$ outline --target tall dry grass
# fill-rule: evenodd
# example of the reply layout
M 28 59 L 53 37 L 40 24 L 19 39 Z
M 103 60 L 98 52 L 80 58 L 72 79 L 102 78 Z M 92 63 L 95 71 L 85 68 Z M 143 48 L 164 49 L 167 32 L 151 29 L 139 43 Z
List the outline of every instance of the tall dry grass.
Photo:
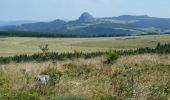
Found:
M 151 98 L 154 100 L 162 100 L 170 95 L 164 90 L 168 87 L 168 83 L 170 80 L 170 55 L 144 54 L 146 55 L 122 56 L 116 61 L 112 64 L 106 64 L 102 63 L 107 59 L 104 57 L 99 57 L 91 59 L 79 59 L 64 61 L 51 61 L 40 63 L 35 62 L 21 63 L 12 63 L 8 64 L 0 65 L 0 99 L 9 99 L 20 98 L 17 96 L 26 96 L 22 98 L 29 100 L 30 98 L 37 100 L 37 99 L 44 100 L 54 100 L 62 99 L 62 97 L 67 99 L 73 96 L 78 99 L 99 100 L 115 99 L 122 100 L 128 99 L 141 100 L 146 100 Z M 63 74 L 58 84 L 53 85 L 47 84 L 48 85 L 39 86 L 35 85 L 34 77 L 51 68 L 54 68 L 59 71 Z M 22 69 L 28 69 L 29 71 L 27 75 L 23 75 L 20 71 Z M 132 81 L 128 79 L 133 79 L 133 83 L 129 83 Z M 133 86 L 133 91 L 127 90 L 132 88 Z M 129 67 L 126 70 L 125 65 Z M 128 71 L 133 69 L 132 73 Z M 128 94 L 132 91 L 132 95 Z M 116 75 L 116 77 L 112 78 Z

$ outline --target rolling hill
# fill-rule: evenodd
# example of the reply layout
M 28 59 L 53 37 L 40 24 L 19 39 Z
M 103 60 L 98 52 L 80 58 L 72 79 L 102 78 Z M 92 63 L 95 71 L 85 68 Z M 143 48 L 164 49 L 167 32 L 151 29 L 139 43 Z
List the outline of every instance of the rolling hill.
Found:
M 23 24 L 26 23 L 35 23 L 35 21 L 25 20 L 19 20 L 17 21 L 0 21 L 0 26 L 5 26 L 14 25 L 18 26 Z
M 160 18 L 152 17 L 145 15 L 139 16 L 127 15 L 123 15 L 116 17 L 112 17 L 96 18 L 89 14 L 90 13 L 85 12 L 76 20 L 70 21 L 66 21 L 58 19 L 50 22 L 44 22 L 30 23 L 26 23 L 19 25 L 2 26 L 0 27 L 0 31 L 7 31 L 11 30 L 18 31 L 39 32 L 47 33 L 51 33 L 58 34 L 56 33 L 71 35 L 82 35 L 86 36 L 95 35 L 128 35 L 145 34 L 149 32 L 169 32 L 170 30 L 170 19 L 166 18 Z

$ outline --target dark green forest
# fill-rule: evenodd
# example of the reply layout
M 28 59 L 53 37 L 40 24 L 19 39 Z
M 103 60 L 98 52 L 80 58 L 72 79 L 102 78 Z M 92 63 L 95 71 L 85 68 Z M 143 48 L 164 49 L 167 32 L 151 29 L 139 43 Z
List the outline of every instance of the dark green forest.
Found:
M 67 34 L 51 33 L 35 32 L 18 31 L 0 31 L 0 36 L 3 37 L 47 37 L 51 38 L 60 37 L 76 37 L 74 38 L 78 37 L 76 38 L 85 37 L 112 37 L 127 36 L 132 36 L 134 35 L 126 34 L 107 34 L 103 35 L 105 34 L 101 35 L 80 35 L 76 34 L 78 35 L 72 34 Z M 169 32 L 164 33 L 160 33 L 152 32 L 153 33 L 141 34 L 140 34 L 136 36 L 147 35 L 157 35 L 170 34 Z
M 76 38 L 83 37 L 110 37 L 125 36 L 131 36 L 128 34 L 113 34 L 99 35 L 80 35 L 76 34 L 78 35 L 72 34 L 65 34 L 53 33 L 49 33 L 37 32 L 33 32 L 19 31 L 0 31 L 0 36 L 5 37 L 47 37 L 51 38 L 60 37 L 76 37 L 74 38 L 78 37 Z

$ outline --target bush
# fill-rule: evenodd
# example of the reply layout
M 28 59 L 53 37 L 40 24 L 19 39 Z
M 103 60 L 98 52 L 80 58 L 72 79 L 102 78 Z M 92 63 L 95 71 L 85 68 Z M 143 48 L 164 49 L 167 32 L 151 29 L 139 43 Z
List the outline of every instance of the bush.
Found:
M 41 73 L 41 74 L 45 75 L 49 75 L 50 77 L 50 83 L 51 85 L 55 85 L 55 84 L 59 83 L 60 80 L 63 74 L 61 74 L 63 73 L 58 70 L 56 69 L 58 68 L 48 68 L 48 69 Z
M 107 60 L 103 63 L 111 64 L 109 63 L 112 63 L 117 60 L 119 56 L 118 53 L 114 52 L 109 52 L 107 56 Z

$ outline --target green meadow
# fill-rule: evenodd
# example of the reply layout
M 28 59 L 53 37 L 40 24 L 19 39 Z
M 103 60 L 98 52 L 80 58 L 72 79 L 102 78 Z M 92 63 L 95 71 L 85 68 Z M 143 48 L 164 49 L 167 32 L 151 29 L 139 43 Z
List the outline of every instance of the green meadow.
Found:
M 19 54 L 31 54 L 35 53 L 40 52 L 39 46 L 46 44 L 50 45 L 49 46 L 50 51 L 59 52 L 72 52 L 76 50 L 76 51 L 83 52 L 87 52 L 104 51 L 112 49 L 130 49 L 142 47 L 154 47 L 156 46 L 158 42 L 165 43 L 169 43 L 170 41 L 170 35 L 151 35 L 149 36 L 137 36 L 117 37 L 112 37 L 92 38 L 39 38 L 19 37 L 6 37 L 0 38 L 0 56 L 11 56 Z
M 170 50 L 170 35 L 149 35 L 147 36 L 138 36 L 116 37 L 90 38 L 37 38 L 15 37 L 6 37 L 0 38 L 0 56 L 5 56 L 7 57 L 1 57 L 1 62 L 12 61 L 8 63 L 0 63 L 0 100 L 168 100 L 170 97 Z M 131 51 L 136 48 L 140 48 L 138 53 L 131 54 L 131 52 L 128 52 L 123 55 L 119 54 L 114 51 L 110 51 L 106 54 L 101 55 L 97 56 L 91 55 L 97 51 L 120 50 Z M 32 54 L 40 52 L 39 55 L 33 57 L 23 56 L 14 56 L 12 55 L 27 54 Z M 64 55 L 57 56 L 53 53 L 49 56 L 49 51 L 59 52 L 68 52 L 64 54 Z M 92 52 L 90 53 L 85 53 L 92 58 L 87 58 L 82 56 L 78 56 L 79 52 Z M 49 77 L 49 80 L 45 79 L 45 83 L 43 83 L 44 78 L 42 79 L 38 78 L 39 75 L 43 76 L 44 75 Z M 156 48 L 156 52 L 152 51 L 151 53 L 152 48 Z M 67 53 L 69 52 L 74 52 L 71 56 Z M 65 59 L 59 60 L 61 56 Z M 50 45 L 46 49 L 46 44 Z M 141 50 L 146 51 L 141 54 Z M 143 48 L 145 47 L 149 47 L 151 49 Z M 13 56 L 15 59 L 11 57 L 6 56 Z M 34 59 L 36 58 L 42 58 L 40 59 Z M 168 43 L 166 45 L 163 43 Z

